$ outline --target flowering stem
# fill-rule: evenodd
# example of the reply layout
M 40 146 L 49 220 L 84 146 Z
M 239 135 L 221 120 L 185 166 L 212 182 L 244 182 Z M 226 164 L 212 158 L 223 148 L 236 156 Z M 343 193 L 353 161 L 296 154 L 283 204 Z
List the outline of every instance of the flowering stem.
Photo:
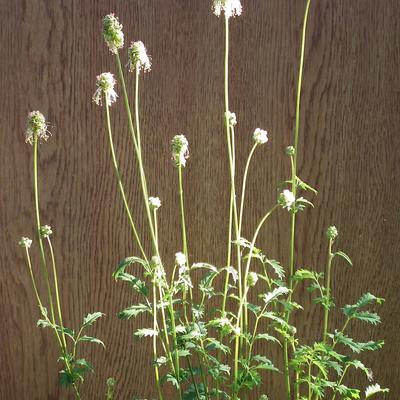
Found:
M 49 236 L 47 236 L 47 240 L 49 247 L 50 251 L 53 270 L 54 286 L 55 288 L 56 302 L 60 326 L 62 331 L 62 336 L 65 354 L 67 354 L 67 345 L 65 335 L 63 322 L 61 309 L 61 305 L 59 293 L 58 282 L 56 264 L 52 244 Z
M 252 240 L 249 250 L 249 255 L 246 266 L 244 278 L 244 294 L 240 302 L 239 309 L 237 317 L 237 323 L 236 328 L 238 328 L 240 323 L 240 319 L 242 312 L 243 307 L 246 307 L 246 299 L 249 288 L 247 284 L 247 278 L 252 258 L 251 256 L 254 249 L 257 238 L 262 227 L 268 218 L 272 213 L 278 206 L 277 204 L 268 211 L 260 221 L 257 227 Z M 238 377 L 238 372 L 239 350 L 239 335 L 237 335 L 235 339 L 235 346 L 234 369 L 234 382 L 237 383 Z M 235 400 L 237 399 L 238 392 L 236 391 L 233 398 Z
M 330 301 L 330 295 L 331 289 L 330 291 L 331 279 L 331 271 L 333 255 L 332 252 L 332 246 L 333 240 L 329 238 L 328 251 L 328 259 L 326 267 L 326 275 L 325 273 L 326 280 L 325 285 L 326 289 L 326 293 L 327 303 L 325 306 L 324 311 L 324 315 L 323 336 L 323 342 L 326 343 L 328 330 L 329 307 Z
M 302 86 L 305 47 L 307 27 L 308 18 L 311 0 L 307 0 L 303 22 L 301 44 L 300 59 L 298 79 L 296 102 L 296 110 L 294 136 L 294 154 L 292 158 L 292 192 L 295 198 L 297 193 L 297 184 L 296 180 L 297 176 L 297 168 L 298 146 L 299 137 L 300 119 L 301 92 Z M 295 237 L 296 213 L 293 212 L 291 216 L 290 256 L 289 267 L 289 289 L 293 288 L 293 282 L 292 278 L 294 273 L 295 257 Z M 284 338 L 284 376 L 287 400 L 291 400 L 291 392 L 289 366 L 288 343 L 288 339 Z M 291 313 L 289 309 L 286 314 L 286 321 L 289 322 Z M 291 301 L 292 293 L 291 289 L 287 300 Z
M 242 223 L 244 204 L 245 195 L 247 178 L 250 163 L 255 150 L 258 144 L 256 143 L 255 143 L 252 148 L 247 159 L 243 179 L 241 197 L 240 203 L 239 220 L 239 233 L 241 236 Z
M 158 395 L 159 400 L 163 400 L 163 398 L 160 381 L 159 380 L 159 371 L 157 361 L 157 337 L 154 333 L 153 338 L 153 354 L 154 362 L 155 376 L 156 384 Z M 153 283 L 153 328 L 156 333 L 157 329 L 157 302 L 156 289 L 156 285 L 157 284 Z
M 37 232 L 40 250 L 41 258 L 41 262 L 42 272 L 44 276 L 46 284 L 50 309 L 51 317 L 53 324 L 55 323 L 55 319 L 54 308 L 51 289 L 50 285 L 46 259 L 43 244 L 40 230 L 41 226 L 40 218 L 39 203 L 38 180 L 38 170 L 37 166 L 38 162 L 38 138 L 36 134 L 34 137 L 34 151 L 33 149 L 34 155 L 33 167 L 34 169 L 34 187 L 35 205 Z
M 118 163 L 116 158 L 113 140 L 110 118 L 109 110 L 109 106 L 106 97 L 105 101 L 106 119 L 108 132 L 109 144 L 113 163 L 115 172 L 117 179 L 120 192 L 128 218 L 133 233 L 142 255 L 147 262 L 147 258 L 139 237 L 129 206 L 126 196 L 125 191 L 120 172 L 119 171 Z

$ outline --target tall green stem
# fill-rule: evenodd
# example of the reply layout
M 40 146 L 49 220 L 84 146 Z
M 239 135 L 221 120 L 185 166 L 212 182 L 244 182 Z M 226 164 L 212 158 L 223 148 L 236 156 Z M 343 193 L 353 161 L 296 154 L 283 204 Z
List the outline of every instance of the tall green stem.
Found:
M 41 226 L 39 204 L 38 178 L 38 138 L 35 134 L 33 148 L 34 156 L 33 166 L 34 172 L 34 188 L 35 206 L 37 233 L 39 243 L 41 258 L 41 266 L 47 289 L 51 318 L 54 325 L 55 319 L 54 308 L 50 283 L 46 260 L 42 238 L 41 233 Z
M 49 236 L 47 236 L 47 240 L 50 251 L 53 271 L 53 275 L 55 291 L 56 299 L 57 310 L 59 319 L 59 324 L 61 328 L 62 332 L 62 336 L 64 348 L 64 352 L 67 353 L 67 346 L 62 316 L 61 307 L 58 284 L 57 270 L 56 265 L 52 244 Z
M 116 157 L 113 138 L 110 119 L 109 106 L 107 103 L 107 99 L 105 99 L 106 120 L 107 124 L 109 143 L 112 159 L 113 164 L 118 184 L 119 189 L 123 202 L 128 218 L 133 234 L 143 257 L 147 262 L 147 258 L 143 247 L 136 228 L 128 202 L 126 196 L 124 187 L 119 169 L 118 164 Z
M 330 288 L 331 284 L 331 271 L 333 255 L 332 252 L 332 246 L 333 240 L 329 238 L 328 251 L 328 258 L 326 267 L 325 278 L 326 297 L 328 302 L 329 303 L 325 305 L 324 312 L 323 337 L 323 342 L 326 343 L 327 339 L 328 329 L 329 307 L 330 300 L 331 294 L 330 296 L 331 290 Z
M 297 171 L 298 149 L 300 122 L 300 116 L 301 94 L 303 74 L 305 46 L 308 18 L 311 0 L 307 0 L 303 22 L 301 44 L 300 59 L 296 101 L 296 110 L 294 136 L 294 153 L 292 161 L 292 192 L 296 198 L 297 192 Z M 292 277 L 294 273 L 295 259 L 295 236 L 296 214 L 292 212 L 291 219 L 290 252 L 289 271 L 289 288 L 292 289 L 293 281 Z M 286 396 L 288 400 L 291 400 L 291 391 L 289 367 L 288 340 L 285 337 L 284 344 L 284 377 L 286 392 Z M 286 321 L 290 321 L 290 311 L 287 311 L 286 316 Z M 289 292 L 289 301 L 291 300 L 292 290 Z

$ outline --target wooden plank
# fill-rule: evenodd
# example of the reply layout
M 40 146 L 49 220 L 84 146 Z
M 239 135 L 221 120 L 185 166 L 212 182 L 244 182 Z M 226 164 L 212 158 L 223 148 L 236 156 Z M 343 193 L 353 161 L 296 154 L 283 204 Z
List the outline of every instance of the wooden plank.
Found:
M 220 265 L 224 262 L 228 192 L 228 173 L 222 121 L 223 103 L 223 23 L 211 14 L 208 0 L 94 1 L 0 0 L 2 13 L 0 59 L 0 130 L 2 135 L 0 180 L 1 202 L 0 262 L 2 363 L 0 399 L 60 399 L 68 397 L 57 385 L 57 350 L 50 333 L 34 328 L 38 313 L 17 239 L 24 234 L 33 236 L 33 197 L 31 193 L 31 148 L 24 143 L 23 135 L 26 113 L 32 109 L 41 109 L 52 123 L 53 136 L 40 150 L 42 222 L 54 225 L 54 244 L 59 266 L 65 320 L 75 327 L 87 312 L 101 310 L 108 315 L 95 332 L 108 344 L 105 351 L 88 346 L 85 355 L 96 366 L 96 374 L 88 378 L 82 398 L 101 398 L 108 375 L 118 379 L 118 399 L 155 395 L 150 359 L 152 349 L 132 339 L 133 323 L 116 321 L 116 311 L 135 301 L 135 296 L 110 278 L 118 260 L 135 252 L 112 171 L 102 111 L 91 102 L 96 74 L 116 68 L 100 37 L 101 17 L 112 11 L 121 17 L 127 39 L 143 40 L 153 58 L 153 71 L 145 76 L 141 91 L 143 144 L 145 149 L 150 191 L 163 199 L 160 224 L 163 254 L 169 264 L 180 247 L 179 231 L 171 228 L 178 224 L 177 177 L 170 160 L 169 141 L 175 133 L 185 133 L 190 141 L 191 156 L 184 174 L 191 259 L 210 261 Z M 400 396 L 398 313 L 400 271 L 395 262 L 400 258 L 398 229 L 400 121 L 399 42 L 400 9 L 396 0 L 325 0 L 312 3 L 306 59 L 301 124 L 300 177 L 319 189 L 315 208 L 299 216 L 298 265 L 323 269 L 326 251 L 325 228 L 334 223 L 340 230 L 339 246 L 353 257 L 354 269 L 337 264 L 334 288 L 338 305 L 349 303 L 367 289 L 388 299 L 382 311 L 382 328 L 366 329 L 356 324 L 351 331 L 363 340 L 379 335 L 387 341 L 383 352 L 362 357 L 376 372 L 376 380 L 392 388 L 392 399 Z M 249 181 L 245 234 L 249 236 L 262 212 L 275 201 L 276 186 L 290 174 L 283 149 L 290 143 L 294 122 L 294 94 L 297 77 L 299 35 L 305 1 L 295 0 L 243 0 L 244 14 L 231 22 L 231 106 L 238 116 L 237 142 L 239 170 L 243 168 L 251 143 L 250 134 L 257 125 L 270 132 L 270 142 L 256 154 Z M 117 149 L 141 232 L 145 230 L 145 217 L 121 101 L 111 109 Z M 272 256 L 287 263 L 288 217 L 282 212 L 264 230 L 259 243 Z M 310 342 L 319 336 L 321 313 L 309 307 L 295 317 L 304 338 Z M 282 380 L 275 374 L 261 388 L 275 399 L 282 399 Z M 309 295 L 303 290 L 299 301 L 309 306 Z M 263 349 L 276 359 L 280 354 L 276 350 Z

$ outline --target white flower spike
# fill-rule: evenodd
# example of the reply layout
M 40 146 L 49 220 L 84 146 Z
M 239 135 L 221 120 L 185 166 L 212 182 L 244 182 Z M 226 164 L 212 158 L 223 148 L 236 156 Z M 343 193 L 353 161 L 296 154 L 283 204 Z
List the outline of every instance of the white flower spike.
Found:
M 149 205 L 152 210 L 158 210 L 161 206 L 161 200 L 157 197 L 149 197 Z
M 32 244 L 32 240 L 30 238 L 26 237 L 22 237 L 19 242 L 19 245 L 22 247 L 26 248 L 30 248 Z
M 28 114 L 27 121 L 27 128 L 25 134 L 25 142 L 33 145 L 35 138 L 39 141 L 45 141 L 49 138 L 50 134 L 47 128 L 48 126 L 44 116 L 40 111 L 33 111 Z
M 122 30 L 122 26 L 119 21 L 117 17 L 114 16 L 114 14 L 109 14 L 103 18 L 103 35 L 104 39 L 108 46 L 110 50 L 113 54 L 117 54 L 118 50 L 123 47 L 124 43 L 124 36 Z
M 212 9 L 214 14 L 218 17 L 220 17 L 221 13 L 223 12 L 225 13 L 225 17 L 228 18 L 236 16 L 240 16 L 242 12 L 242 6 L 240 2 L 240 0 L 214 0 L 213 3 Z
M 268 134 L 266 130 L 263 130 L 259 128 L 256 128 L 253 134 L 253 139 L 255 143 L 260 144 L 264 144 L 268 142 Z
M 128 64 L 130 72 L 134 72 L 137 68 L 138 71 L 143 70 L 143 72 L 149 72 L 151 69 L 151 63 L 150 58 L 147 54 L 147 51 L 142 41 L 138 41 L 136 42 L 132 42 L 128 50 L 128 57 L 129 61 Z
M 111 106 L 110 105 L 115 102 L 118 96 L 114 89 L 116 82 L 114 78 L 113 74 L 109 73 L 108 71 L 97 76 L 96 81 L 97 88 L 92 98 L 94 102 L 98 105 L 102 106 L 102 94 L 104 93 L 106 100 L 107 105 Z
M 289 190 L 285 189 L 280 195 L 278 201 L 280 205 L 290 211 L 295 202 L 295 197 L 293 193 Z
M 189 146 L 188 141 L 184 135 L 175 135 L 171 142 L 172 150 L 172 161 L 173 159 L 175 165 L 185 167 L 187 158 L 189 157 Z

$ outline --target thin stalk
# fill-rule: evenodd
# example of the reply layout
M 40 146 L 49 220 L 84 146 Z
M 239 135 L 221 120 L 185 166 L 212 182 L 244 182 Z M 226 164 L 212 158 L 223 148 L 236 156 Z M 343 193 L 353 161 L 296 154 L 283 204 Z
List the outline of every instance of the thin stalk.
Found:
M 239 219 L 239 232 L 241 235 L 244 205 L 246 186 L 246 185 L 248 173 L 249 168 L 252 157 L 257 146 L 257 143 L 255 143 L 252 148 L 247 159 L 247 160 L 244 172 L 243 179 L 242 187 L 240 204 Z
M 332 252 L 332 246 L 333 240 L 329 238 L 328 251 L 328 259 L 326 267 L 326 280 L 325 284 L 326 288 L 326 296 L 329 303 L 330 300 L 330 296 L 331 288 L 330 290 L 331 282 L 331 271 L 333 255 Z M 327 340 L 328 328 L 329 308 L 327 305 L 324 309 L 324 314 L 323 335 L 323 341 L 325 344 Z
M 245 307 L 245 303 L 247 295 L 249 288 L 247 285 L 247 278 L 252 258 L 251 255 L 254 249 L 257 238 L 262 227 L 268 218 L 272 213 L 278 206 L 276 205 L 268 211 L 260 221 L 257 227 L 252 240 L 249 250 L 249 258 L 248 256 L 244 277 L 244 294 L 240 301 L 238 314 L 237 317 L 237 323 L 236 328 L 240 327 L 240 319 L 242 312 L 243 307 Z M 235 344 L 234 367 L 234 382 L 237 382 L 238 376 L 239 347 L 239 334 L 235 338 Z M 238 395 L 235 391 L 233 399 L 236 400 Z
M 41 226 L 39 206 L 38 176 L 38 138 L 35 134 L 34 141 L 34 150 L 33 148 L 34 156 L 33 164 L 34 172 L 34 188 L 35 206 L 37 233 L 39 243 L 41 258 L 41 266 L 47 289 L 49 303 L 50 309 L 50 313 L 53 324 L 55 324 L 55 319 L 54 308 L 50 283 L 46 260 L 43 243 L 40 230 Z
M 198 388 L 194 375 L 191 363 L 190 358 L 189 356 L 186 357 L 188 364 L 189 370 L 191 377 L 195 390 L 197 399 L 200 400 L 201 400 L 200 394 L 198 390 Z
M 158 395 L 159 400 L 163 400 L 162 390 L 161 387 L 159 375 L 159 369 L 157 363 L 157 336 L 153 334 L 153 354 L 154 362 L 155 376 L 156 384 Z M 157 284 L 153 283 L 153 328 L 155 332 L 157 329 L 157 302 L 156 289 L 156 285 Z
M 113 164 L 118 184 L 119 189 L 123 202 L 128 218 L 132 231 L 141 253 L 144 259 L 148 262 L 148 260 L 143 247 L 136 228 L 128 202 L 126 196 L 124 187 L 119 169 L 118 164 L 116 157 L 111 126 L 109 108 L 109 106 L 105 98 L 105 106 L 107 127 L 108 131 L 109 145 L 112 157 Z
M 154 361 L 155 377 L 158 396 L 159 400 L 163 400 L 163 398 L 160 380 L 158 364 L 157 363 L 157 336 L 153 334 L 153 355 Z M 153 328 L 156 333 L 158 328 L 157 319 L 157 299 L 156 284 L 157 283 L 153 282 Z M 157 211 L 155 208 L 153 211 L 156 239 L 158 245 L 158 239 L 157 216 Z
M 61 328 L 62 332 L 62 337 L 64 348 L 64 352 L 67 353 L 67 346 L 63 322 L 61 309 L 61 305 L 59 293 L 58 282 L 56 263 L 55 260 L 54 253 L 50 237 L 48 236 L 47 235 L 47 240 L 50 251 L 51 258 L 53 271 L 54 286 L 55 290 L 56 300 L 57 309 L 59 320 L 59 324 Z
M 300 116 L 301 94 L 303 73 L 306 36 L 308 18 L 311 0 L 307 0 L 303 22 L 301 44 L 297 91 L 296 102 L 296 110 L 294 136 L 294 151 L 292 167 L 292 191 L 295 197 L 297 193 L 297 182 L 296 184 L 297 170 L 298 144 L 299 140 Z M 291 217 L 290 255 L 289 268 L 290 273 L 289 276 L 289 288 L 292 289 L 293 282 L 292 277 L 294 273 L 295 257 L 295 237 L 296 215 L 294 212 Z M 286 396 L 288 400 L 291 400 L 291 392 L 289 366 L 288 343 L 288 339 L 285 338 L 284 343 L 284 377 L 286 392 Z M 290 309 L 286 316 L 286 321 L 290 321 Z M 290 301 L 292 291 L 290 291 L 288 296 Z
M 339 386 L 341 385 L 346 374 L 349 367 L 349 365 L 347 365 L 344 369 L 340 379 L 338 383 L 338 387 Z M 336 398 L 337 391 L 336 390 L 331 400 L 335 400 Z
M 308 371 L 308 400 L 312 400 L 312 394 L 311 377 L 312 364 L 310 361 Z

